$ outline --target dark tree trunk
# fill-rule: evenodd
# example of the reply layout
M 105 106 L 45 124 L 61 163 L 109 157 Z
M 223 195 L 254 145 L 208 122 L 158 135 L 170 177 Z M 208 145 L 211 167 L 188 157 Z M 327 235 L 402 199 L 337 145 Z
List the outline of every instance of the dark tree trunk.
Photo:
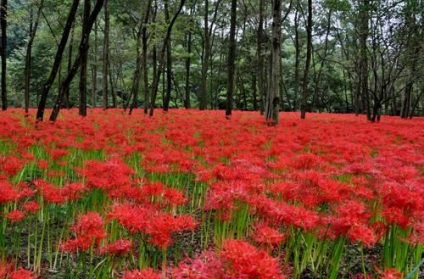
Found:
M 131 91 L 131 96 L 133 96 L 133 101 L 130 108 L 129 114 L 131 115 L 133 110 L 133 109 L 138 107 L 138 95 L 140 86 L 142 57 L 141 45 L 142 43 L 142 33 L 143 23 L 142 21 L 137 32 L 136 45 L 136 52 L 137 54 L 136 59 L 136 63 L 133 78 L 133 83 Z
M 235 36 L 236 26 L 237 4 L 237 0 L 232 0 L 231 3 L 230 31 L 230 39 L 228 59 L 228 84 L 227 89 L 226 112 L 225 114 L 227 119 L 231 117 L 233 107 L 233 103 L 235 83 L 235 72 L 236 50 L 236 45 Z
M 39 21 L 44 4 L 44 0 L 41 0 L 36 17 L 35 22 L 33 22 L 33 12 L 31 7 L 31 15 L 29 33 L 29 38 L 26 50 L 25 63 L 25 70 L 24 76 L 25 76 L 24 105 L 25 113 L 28 114 L 30 103 L 31 76 L 32 62 L 32 50 L 33 42 L 35 38 L 38 27 Z
M 368 85 L 368 60 L 367 45 L 367 41 L 369 34 L 369 27 L 368 23 L 369 19 L 369 0 L 363 0 L 361 4 L 360 11 L 360 28 L 359 33 L 360 39 L 359 37 L 360 45 L 360 73 L 359 82 L 360 80 L 359 88 L 361 97 L 363 102 L 362 106 L 366 108 L 367 118 L 369 120 L 371 120 L 371 116 L 370 99 Z
M 159 60 L 159 64 L 157 68 L 157 72 L 154 78 L 152 89 L 152 98 L 150 106 L 149 116 L 152 117 L 154 113 L 155 103 L 157 95 L 158 88 L 161 76 L 163 69 L 164 58 L 167 44 L 170 38 L 173 26 L 181 11 L 184 5 L 185 1 L 186 0 L 181 0 L 180 4 L 169 25 L 168 26 L 165 38 L 164 39 L 160 53 Z
M 310 66 L 311 63 L 312 49 L 312 0 L 308 0 L 308 9 L 307 30 L 307 51 L 306 58 L 304 75 L 303 80 L 302 92 L 301 113 L 301 119 L 305 119 L 306 115 L 307 108 L 308 90 L 308 85 Z
M 191 108 L 190 93 L 190 75 L 191 57 L 192 37 L 192 33 L 190 30 L 187 36 L 187 49 L 188 55 L 185 62 L 186 73 L 185 90 L 185 107 L 186 109 L 190 109 Z
M 300 76 L 299 72 L 300 64 L 300 55 L 301 49 L 299 35 L 299 11 L 300 7 L 298 6 L 301 4 L 298 4 L 295 15 L 295 59 L 294 80 L 294 90 L 293 107 L 293 111 L 297 111 L 298 107 L 299 95 L 299 90 Z
M 81 65 L 82 59 L 84 56 L 84 52 L 87 53 L 89 48 L 89 34 L 90 34 L 95 21 L 97 17 L 100 12 L 104 2 L 104 0 L 97 0 L 93 10 L 90 15 L 88 19 L 84 28 L 84 32 L 81 39 L 77 56 L 75 59 L 72 67 L 66 78 L 62 82 L 59 90 L 59 94 L 53 107 L 52 113 L 49 120 L 54 122 L 58 117 L 65 92 L 67 91 L 78 70 Z
M 204 16 L 203 49 L 202 65 L 201 74 L 201 85 L 200 92 L 199 109 L 204 111 L 207 107 L 207 75 L 209 66 L 210 46 L 209 23 L 209 0 L 205 0 Z
M 57 50 L 55 57 L 54 63 L 50 74 L 48 79 L 44 85 L 40 100 L 38 107 L 36 118 L 39 122 L 43 120 L 46 103 L 49 91 L 55 79 L 58 72 L 64 51 L 68 40 L 69 34 L 72 28 L 73 22 L 75 21 L 75 17 L 79 4 L 79 0 L 73 0 L 73 2 L 69 12 L 66 24 L 62 34 L 62 37 Z
M 94 108 L 98 105 L 96 104 L 97 88 L 97 64 L 98 38 L 98 25 L 97 20 L 94 25 L 94 52 L 93 50 L 94 56 L 94 63 L 92 71 L 92 102 L 91 100 L 93 109 Z
M 264 69 L 264 55 L 263 51 L 264 37 L 264 0 L 259 0 L 259 22 L 257 34 L 257 49 L 258 61 L 257 68 L 258 86 L 260 105 L 260 110 L 261 116 L 264 112 L 265 108 L 265 92 Z
M 83 26 L 82 31 L 83 41 L 87 41 L 80 50 L 80 63 L 81 71 L 80 69 L 79 92 L 80 102 L 79 107 L 79 115 L 83 116 L 87 116 L 87 82 L 88 58 L 89 40 L 90 30 L 88 30 L 89 26 L 89 19 L 91 11 L 91 0 L 84 0 L 84 9 Z
M 1 91 L 2 107 L 2 111 L 7 110 L 7 84 L 6 80 L 7 76 L 7 59 L 6 61 L 7 55 L 7 13 L 8 5 L 7 0 L 1 0 L 0 14 L 1 36 L 0 48 L 1 64 Z
M 253 106 L 253 110 L 256 111 L 258 110 L 257 91 L 257 79 L 255 74 L 253 74 L 252 77 L 252 88 Z
M 167 66 L 166 73 L 166 90 L 163 109 L 165 112 L 169 110 L 169 105 L 171 96 L 172 86 L 172 53 L 171 38 L 170 38 L 167 43 L 166 50 L 166 68 Z M 168 0 L 165 0 L 165 19 L 167 23 L 168 25 L 169 23 L 170 18 L 169 11 L 169 5 Z
M 151 6 L 152 0 L 149 0 L 146 6 L 146 10 L 144 18 L 144 23 L 142 31 L 142 68 L 144 69 L 143 74 L 144 96 L 144 114 L 147 114 L 150 103 L 149 81 L 148 78 L 147 57 L 147 50 L 148 52 L 147 43 L 148 39 L 147 28 L 147 24 L 150 16 Z
M 109 52 L 109 36 L 110 22 L 109 9 L 108 0 L 104 0 L 104 15 L 105 19 L 104 36 L 103 47 L 102 80 L 102 88 L 103 104 L 103 108 L 105 111 L 108 107 L 108 74 Z

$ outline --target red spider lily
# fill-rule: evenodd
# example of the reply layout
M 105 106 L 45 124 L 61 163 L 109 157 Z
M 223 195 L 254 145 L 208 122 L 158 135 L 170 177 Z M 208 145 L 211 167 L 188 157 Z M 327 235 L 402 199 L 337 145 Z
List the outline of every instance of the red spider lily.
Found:
M 382 270 L 376 267 L 376 271 L 378 272 L 379 279 L 400 279 L 404 278 L 403 273 L 398 270 L 395 268 L 390 268 Z
M 285 238 L 283 234 L 282 234 L 277 230 L 265 225 L 257 225 L 255 229 L 255 231 L 252 237 L 257 243 L 264 244 L 271 248 L 273 247 L 271 246 L 277 246 L 283 242 Z
M 47 202 L 59 204 L 62 204 L 66 202 L 66 196 L 62 189 L 61 188 L 57 188 L 51 184 L 43 180 L 38 180 L 34 181 L 34 184 L 37 189 L 42 193 L 43 199 Z
M 70 201 L 82 198 L 86 190 L 87 190 L 83 183 L 77 182 L 73 182 L 75 183 L 67 183 L 62 190 L 62 194 L 66 197 L 67 201 Z
M 154 272 L 153 269 L 149 268 L 148 269 L 140 270 L 138 270 L 126 271 L 123 275 L 122 279 L 160 279 L 162 278 L 160 274 Z
M 18 198 L 19 193 L 13 188 L 12 187 L 8 181 L 1 179 L 0 180 L 0 204 L 9 202 L 14 201 Z
M 118 188 L 128 185 L 132 185 L 131 176 L 134 172 L 130 167 L 126 165 L 122 160 L 113 159 L 105 162 L 93 161 L 86 161 L 83 169 L 79 171 L 86 179 L 87 186 L 91 188 L 99 188 L 107 191 Z
M 270 257 L 265 251 L 259 250 L 257 248 L 246 242 L 238 240 L 226 240 L 223 245 L 223 250 L 220 254 L 220 256 L 227 268 L 227 272 L 236 278 L 264 278 L 262 279 L 270 278 L 284 278 L 280 270 L 281 270 L 278 263 L 278 259 Z
M 25 164 L 26 163 L 22 160 L 14 156 L 2 156 L 0 159 L 0 168 L 4 173 L 10 177 L 14 176 L 22 169 Z
M 20 210 L 15 210 L 11 211 L 5 215 L 5 218 L 11 221 L 11 223 L 15 223 L 20 221 L 24 219 L 25 217 L 25 213 Z
M 7 278 L 12 279 L 36 279 L 37 277 L 33 272 L 26 270 L 22 268 L 19 269 L 11 272 Z M 1 279 L 1 275 L 0 277 Z
M 103 254 L 109 254 L 118 256 L 121 255 L 127 254 L 131 252 L 134 246 L 132 241 L 131 240 L 123 239 L 119 239 L 111 243 L 106 244 L 105 246 L 100 249 L 100 253 Z
M 198 255 L 194 259 L 188 258 L 182 261 L 178 265 L 178 267 L 168 270 L 169 278 L 180 279 L 208 279 L 213 278 L 218 279 L 229 278 L 224 273 L 225 269 L 223 263 L 215 252 L 207 250 Z
M 41 207 L 40 206 L 37 202 L 33 201 L 29 201 L 24 204 L 23 205 L 24 210 L 28 213 L 35 213 L 40 210 Z
M 103 228 L 103 220 L 101 216 L 97 213 L 93 212 L 89 212 L 80 216 L 77 223 L 72 227 L 72 231 L 78 236 L 74 239 L 68 240 L 61 244 L 61 250 L 71 252 L 81 249 L 82 251 L 86 251 L 94 245 L 98 245 L 106 236 L 106 232 Z
M 141 232 L 149 235 L 152 243 L 160 247 L 165 248 L 171 244 L 172 242 L 171 234 L 175 232 L 180 232 L 188 230 L 194 230 L 196 224 L 191 216 L 184 215 L 180 216 L 175 216 L 169 213 L 159 212 L 152 208 L 148 208 L 129 204 L 115 204 L 108 216 L 109 219 L 115 219 L 131 233 Z
M 37 167 L 40 169 L 48 169 L 49 165 L 48 161 L 43 159 L 41 159 L 37 161 Z

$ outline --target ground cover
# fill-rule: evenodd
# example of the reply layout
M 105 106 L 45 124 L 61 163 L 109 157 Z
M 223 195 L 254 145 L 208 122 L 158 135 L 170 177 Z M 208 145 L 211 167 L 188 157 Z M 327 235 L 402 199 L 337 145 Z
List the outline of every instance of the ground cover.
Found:
M 308 278 L 423 278 L 424 222 L 424 119 L 403 120 L 384 116 L 382 123 L 367 123 L 364 118 L 351 115 L 310 114 L 303 122 L 293 113 L 282 113 L 280 126 L 268 127 L 256 112 L 236 112 L 231 120 L 226 120 L 221 112 L 206 112 L 175 110 L 149 118 L 137 111 L 131 117 L 118 110 L 92 110 L 87 118 L 80 118 L 75 110 L 65 111 L 57 123 L 34 123 L 33 117 L 25 118 L 19 110 L 0 113 L 0 278 Z

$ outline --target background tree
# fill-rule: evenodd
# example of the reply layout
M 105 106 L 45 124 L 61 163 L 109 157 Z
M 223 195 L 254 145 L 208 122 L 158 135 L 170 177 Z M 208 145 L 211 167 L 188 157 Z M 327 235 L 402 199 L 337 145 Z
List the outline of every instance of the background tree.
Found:
M 0 15 L 1 38 L 0 42 L 1 72 L 1 91 L 2 109 L 3 111 L 7 109 L 7 52 L 7 18 L 8 4 L 7 0 L 1 0 Z

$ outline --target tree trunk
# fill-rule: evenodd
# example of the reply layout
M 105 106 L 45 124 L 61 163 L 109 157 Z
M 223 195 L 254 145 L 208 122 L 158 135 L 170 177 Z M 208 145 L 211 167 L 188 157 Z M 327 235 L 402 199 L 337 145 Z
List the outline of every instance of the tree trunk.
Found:
M 232 0 L 231 3 L 230 29 L 230 38 L 228 60 L 228 85 L 227 89 L 226 112 L 225 114 L 227 119 L 229 119 L 232 113 L 235 83 L 235 71 L 236 49 L 236 45 L 235 36 L 236 26 L 237 4 L 237 0 Z
M 273 12 L 272 35 L 271 62 L 271 66 L 269 80 L 269 87 L 267 96 L 266 101 L 265 114 L 265 118 L 269 125 L 278 125 L 279 107 L 280 99 L 279 101 L 280 89 L 280 82 L 281 62 L 280 64 L 281 56 L 281 23 L 282 19 L 281 14 L 281 0 L 273 0 Z
M 75 17 L 79 4 L 79 0 L 73 0 L 73 2 L 69 12 L 66 24 L 62 34 L 62 37 L 57 50 L 55 57 L 54 63 L 50 74 L 48 79 L 44 85 L 39 104 L 38 103 L 38 108 L 36 118 L 38 122 L 43 120 L 46 103 L 49 91 L 55 79 L 58 72 L 64 51 L 68 40 L 69 34 L 72 28 L 73 22 L 75 21 Z
M 318 97 L 320 90 L 320 86 L 322 74 L 328 54 L 328 46 L 329 42 L 328 37 L 329 39 L 331 25 L 332 9 L 330 8 L 328 13 L 327 20 L 327 25 L 325 38 L 324 47 L 324 53 L 321 59 L 319 69 L 317 74 L 316 74 L 314 87 L 315 87 L 313 95 L 313 99 L 312 101 L 311 108 L 312 110 L 315 106 L 316 101 Z
M 166 63 L 167 67 L 166 74 L 166 90 L 163 109 L 165 112 L 169 110 L 169 105 L 171 96 L 172 86 L 172 55 L 171 38 L 170 38 L 167 43 L 166 50 Z M 165 19 L 167 24 L 169 24 L 170 17 L 169 12 L 169 0 L 165 0 Z
M 104 14 L 105 20 L 104 35 L 103 48 L 102 81 L 102 88 L 103 104 L 103 108 L 105 111 L 108 107 L 108 74 L 109 52 L 109 36 L 110 22 L 109 9 L 108 0 L 105 0 L 104 7 Z
M 204 111 L 207 107 L 207 75 L 209 66 L 210 46 L 209 25 L 208 27 L 209 21 L 209 0 L 205 0 L 204 17 L 203 43 L 203 55 L 202 59 L 201 80 L 200 96 L 199 105 L 199 109 Z
M 310 66 L 311 63 L 312 47 L 312 0 L 308 0 L 308 8 L 307 31 L 307 51 L 306 58 L 304 75 L 303 80 L 302 96 L 301 109 L 301 119 L 305 119 L 306 115 L 307 108 L 308 90 L 308 85 Z
M 93 50 L 94 56 L 94 62 L 92 72 L 92 107 L 95 108 L 97 104 L 96 105 L 97 87 L 97 61 L 98 41 L 98 25 L 97 20 L 94 24 L 94 52 Z
M 361 4 L 360 11 L 360 28 L 359 33 L 360 39 L 359 37 L 360 45 L 360 73 L 359 82 L 360 80 L 359 88 L 361 97 L 363 102 L 363 107 L 366 107 L 367 119 L 371 120 L 370 97 L 368 90 L 368 60 L 367 45 L 367 41 L 369 34 L 369 27 L 368 23 L 369 19 L 369 0 L 363 0 Z
M 148 78 L 147 57 L 147 50 L 148 52 L 147 43 L 148 39 L 147 30 L 147 24 L 150 16 L 151 6 L 152 0 L 148 0 L 146 7 L 146 12 L 144 18 L 144 23 L 142 31 L 142 68 L 144 69 L 143 73 L 144 93 L 144 112 L 145 116 L 148 112 L 148 110 L 150 103 L 149 81 Z
M 30 102 L 31 77 L 32 61 L 32 50 L 33 42 L 35 38 L 38 27 L 39 21 L 44 4 L 44 0 L 41 0 L 36 17 L 35 22 L 33 22 L 32 7 L 31 10 L 31 15 L 29 33 L 29 37 L 27 46 L 26 50 L 25 63 L 25 71 L 24 69 L 25 83 L 24 98 L 25 114 L 27 115 L 29 110 Z
M 7 59 L 6 61 L 7 55 L 7 13 L 8 5 L 7 0 L 1 0 L 0 14 L 1 36 L 0 48 L 1 64 L 1 91 L 2 109 L 3 111 L 7 110 L 7 72 L 6 74 L 7 68 Z
M 185 63 L 186 72 L 185 91 L 185 107 L 186 109 L 190 109 L 191 108 L 190 93 L 190 75 L 191 57 L 192 37 L 192 33 L 190 30 L 187 36 L 187 50 L 188 54 Z
M 257 53 L 258 57 L 257 72 L 259 94 L 260 110 L 261 116 L 264 112 L 265 108 L 265 92 L 264 69 L 264 55 L 263 51 L 264 37 L 264 0 L 259 0 L 259 22 L 257 34 Z
M 59 94 L 56 100 L 49 120 L 54 122 L 57 118 L 60 111 L 63 98 L 66 91 L 69 87 L 78 70 L 81 65 L 82 59 L 84 56 L 84 52 L 88 52 L 89 46 L 89 35 L 91 32 L 94 23 L 103 5 L 104 0 L 97 0 L 93 10 L 90 15 L 86 23 L 82 37 L 80 42 L 79 49 L 77 56 L 75 59 L 72 67 L 66 78 L 62 82 L 59 90 Z
M 298 4 L 295 15 L 295 59 L 294 80 L 294 90 L 293 111 L 297 111 L 298 107 L 299 95 L 300 72 L 299 74 L 300 62 L 300 54 L 301 50 L 299 34 L 299 11 L 300 7 L 298 6 L 301 4 Z
M 154 113 L 155 103 L 160 79 L 163 69 L 164 58 L 167 44 L 170 38 L 173 26 L 183 7 L 185 2 L 185 0 L 181 0 L 180 4 L 169 25 L 168 26 L 166 35 L 164 39 L 160 53 L 159 60 L 159 64 L 157 70 L 157 72 L 154 78 L 152 89 L 152 98 L 150 106 L 149 116 L 152 117 Z
M 142 62 L 142 53 L 141 49 L 142 39 L 142 33 L 143 23 L 142 21 L 137 32 L 136 45 L 136 54 L 137 52 L 136 60 L 136 64 L 134 72 L 132 89 L 131 92 L 131 96 L 133 96 L 133 101 L 130 108 L 129 114 L 131 115 L 133 110 L 133 109 L 138 107 L 138 96 L 140 85 L 141 66 Z
M 80 50 L 80 64 L 81 70 L 80 70 L 79 93 L 80 99 L 79 110 L 79 115 L 83 116 L 87 116 L 87 80 L 88 60 L 89 38 L 90 32 L 88 32 L 89 24 L 89 19 L 91 11 L 91 0 L 84 0 L 84 10 L 83 23 L 82 34 L 83 38 L 82 40 L 86 42 Z

